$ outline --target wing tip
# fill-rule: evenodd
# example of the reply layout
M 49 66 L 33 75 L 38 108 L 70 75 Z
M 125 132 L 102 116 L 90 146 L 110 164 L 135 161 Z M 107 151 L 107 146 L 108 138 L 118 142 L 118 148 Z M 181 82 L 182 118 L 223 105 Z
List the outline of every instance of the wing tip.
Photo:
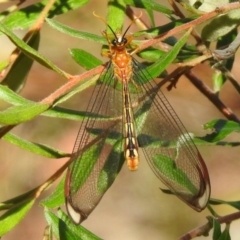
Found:
M 198 204 L 197 204 L 200 212 L 201 211 L 207 206 L 207 205 L 209 201 L 211 189 L 210 187 L 210 183 L 208 181 L 205 186 L 205 189 L 203 193 L 198 199 Z
M 74 208 L 71 203 L 67 200 L 66 201 L 66 208 L 69 216 L 73 222 L 77 225 L 78 225 L 86 219 L 87 217 L 83 214 L 75 209 Z

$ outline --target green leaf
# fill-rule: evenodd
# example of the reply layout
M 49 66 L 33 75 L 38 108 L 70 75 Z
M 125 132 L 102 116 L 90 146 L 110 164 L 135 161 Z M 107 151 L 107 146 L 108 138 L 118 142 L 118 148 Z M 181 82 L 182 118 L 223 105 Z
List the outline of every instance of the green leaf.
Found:
M 99 194 L 104 194 L 109 188 L 112 184 L 116 178 L 118 174 L 121 169 L 124 162 L 124 159 L 122 147 L 122 139 L 120 138 L 119 140 L 119 138 L 116 140 L 111 142 L 114 142 L 113 147 L 110 153 L 107 158 L 103 168 L 100 174 L 98 179 L 98 183 L 97 188 L 99 192 Z M 118 156 L 120 155 L 121 157 Z
M 55 106 L 57 107 L 52 108 L 41 114 L 41 115 L 49 117 L 61 118 L 66 119 L 74 120 L 78 121 L 83 120 L 83 119 L 86 115 L 86 112 L 83 112 L 70 109 L 67 109 L 59 107 Z M 93 115 L 94 117 L 97 115 Z M 90 118 L 92 117 L 90 116 L 89 116 Z
M 212 79 L 213 77 L 213 85 L 214 91 L 215 93 L 219 93 L 222 87 L 226 80 L 226 78 L 223 73 L 217 70 L 214 73 Z
M 220 224 L 216 219 L 212 218 L 213 224 L 213 240 L 219 240 L 219 238 L 221 235 L 221 226 Z
M 104 37 L 93 34 L 86 32 L 76 30 L 60 23 L 54 20 L 50 19 L 46 19 L 46 22 L 52 27 L 57 30 L 61 32 L 69 35 L 74 37 L 86 40 L 98 42 L 103 44 L 107 44 L 107 40 Z
M 149 19 L 150 17 L 151 26 L 154 27 L 155 27 L 155 23 L 153 10 L 151 9 L 146 8 L 146 12 L 147 12 Z
M 7 68 L 9 64 L 9 60 L 5 60 L 5 61 L 0 62 L 0 72 L 1 74 L 3 70 Z
M 5 140 L 21 148 L 39 155 L 44 156 L 50 158 L 61 158 L 69 156 L 69 154 L 56 150 L 46 145 L 30 142 L 18 137 L 19 136 L 17 136 L 13 134 L 9 133 L 1 137 Z
M 64 192 L 65 176 L 61 179 L 61 181 L 60 182 L 54 191 L 50 196 L 45 199 L 41 201 L 41 205 L 48 208 L 56 208 L 64 204 L 65 203 Z
M 18 106 L 14 106 L 9 108 L 5 110 L 0 112 L 0 124 L 7 125 L 12 125 L 31 120 L 31 119 L 45 111 L 49 108 L 49 105 L 47 104 L 35 103 L 29 103 L 27 104 L 26 104 Z
M 105 117 L 105 116 L 93 113 L 88 112 L 78 111 L 70 109 L 67 109 L 59 107 L 55 107 L 53 108 L 48 110 L 42 114 L 44 116 L 61 118 L 75 120 L 77 121 L 82 120 L 87 116 L 90 120 L 92 118 L 102 120 L 109 120 L 109 117 Z
M 30 199 L 19 204 L 12 208 L 1 216 L 0 219 L 0 226 L 1 224 L 0 232 L 0 236 L 2 236 L 8 232 L 18 224 L 24 217 L 28 212 L 32 206 L 35 200 L 36 199 Z
M 240 18 L 240 9 L 234 9 L 236 10 L 232 10 L 225 14 L 219 14 L 218 16 L 211 20 L 209 20 L 203 29 L 201 34 L 203 39 L 210 42 L 215 41 L 219 38 L 225 35 L 231 31 L 235 28 L 240 24 L 239 20 Z M 209 0 L 205 0 L 201 1 L 195 1 L 194 6 L 195 7 L 199 10 L 205 12 L 210 12 L 226 4 L 233 2 L 234 1 L 226 0 L 215 0 L 207 1 Z
M 216 199 L 211 198 L 209 203 L 212 205 L 215 205 L 226 204 L 235 208 L 239 210 L 240 210 L 240 201 L 227 201 Z
M 185 188 L 194 195 L 198 192 L 198 191 L 186 174 L 180 169 L 176 167 L 175 161 L 166 155 L 160 154 L 156 154 L 156 155 L 152 157 L 154 164 L 159 171 L 169 179 L 175 183 L 175 184 L 179 184 L 181 186 Z
M 6 26 L 12 30 L 17 29 L 22 29 L 29 28 L 37 19 L 44 8 L 49 2 L 48 0 L 44 0 L 40 2 L 21 9 L 11 14 L 7 17 L 3 21 Z M 56 0 L 48 15 L 49 17 L 53 17 L 60 14 L 65 13 L 74 9 L 76 9 L 84 5 L 90 1 L 88 0 L 65 0 L 64 2 L 61 0 Z
M 200 146 L 224 146 L 235 147 L 240 146 L 240 141 L 238 142 L 221 141 L 209 141 L 208 136 L 208 135 L 204 137 L 194 137 L 194 141 L 195 145 Z
M 140 8 L 144 8 L 145 10 L 145 8 L 150 9 L 154 11 L 156 11 L 166 14 L 170 14 L 168 15 L 174 14 L 174 11 L 169 9 L 170 8 L 166 8 L 166 7 L 151 0 L 143 0 L 139 1 L 131 0 L 124 0 L 127 5 L 128 3 L 128 5 Z
M 147 118 L 148 114 L 153 102 L 152 99 L 154 98 L 153 93 L 151 97 L 149 100 L 145 101 L 143 105 L 141 107 L 134 115 L 136 130 L 137 133 L 139 133 L 145 123 L 145 122 Z M 158 92 L 154 92 L 155 94 Z M 137 136 L 140 137 L 142 136 Z M 140 146 L 143 147 L 145 146 Z
M 218 120 L 214 120 L 204 124 L 204 129 L 209 129 L 214 130 L 214 132 L 210 134 L 208 134 L 204 137 L 200 138 L 203 139 L 210 142 L 214 142 L 219 141 L 224 138 L 228 135 L 233 132 L 240 132 L 240 124 L 236 122 L 225 120 L 220 119 Z
M 142 58 L 150 61 L 156 61 L 160 58 L 164 56 L 166 52 L 163 51 L 158 49 L 157 49 L 150 48 L 146 49 L 138 53 L 137 55 Z
M 225 228 L 221 235 L 218 239 L 219 240 L 231 240 L 231 237 L 229 232 L 230 224 L 231 223 L 227 223 Z
M 79 49 L 70 49 L 70 53 L 74 60 L 80 65 L 86 69 L 89 70 L 102 64 L 102 61 L 96 58 L 96 57 L 89 53 L 83 50 Z
M 29 198 L 33 198 L 31 197 L 35 194 L 36 190 L 37 189 L 33 189 L 29 191 L 18 196 L 0 203 L 0 210 L 5 210 L 10 209 L 17 204 L 21 203 L 19 202 L 24 202 L 28 201 Z
M 182 25 L 191 21 L 195 19 L 194 17 L 191 18 L 177 19 L 170 22 L 166 24 L 156 27 L 151 28 L 146 30 L 142 30 L 137 32 L 133 34 L 134 37 L 138 37 L 143 35 L 147 35 L 153 38 L 154 37 L 156 37 L 171 30 L 172 29 Z M 173 39 L 177 40 L 175 42 L 179 41 L 174 37 L 170 37 L 166 39 Z M 164 40 L 164 42 L 168 42 L 168 40 Z M 170 45 L 172 45 L 171 43 Z
M 108 6 L 107 18 L 107 22 L 109 26 L 113 29 L 114 33 L 117 29 L 120 29 L 121 31 L 125 17 L 126 4 L 124 0 L 118 0 L 117 3 L 117 4 L 113 2 L 110 2 Z M 108 27 L 106 27 L 107 29 L 107 33 L 112 34 L 112 33 Z
M 86 115 L 86 112 L 82 112 L 70 109 L 61 108 L 56 106 L 56 107 L 49 109 L 41 114 L 44 116 L 53 117 L 75 120 L 79 121 L 83 119 Z M 0 99 L 1 99 L 11 104 L 16 105 L 33 104 L 34 102 L 28 100 L 22 97 L 11 90 L 7 87 L 0 85 Z M 74 88 L 74 92 L 77 91 L 81 91 L 89 86 L 89 84 L 87 81 L 87 86 L 84 87 L 81 85 L 75 89 Z M 88 117 L 91 118 L 91 117 L 104 119 L 104 117 L 100 115 L 98 117 L 96 114 L 92 114 L 88 113 Z M 91 79 L 89 82 L 91 83 Z
M 19 105 L 31 103 L 32 102 L 20 96 L 7 87 L 5 86 L 0 85 L 0 99 L 1 99 L 11 104 L 15 105 Z
M 201 34 L 203 39 L 210 42 L 215 41 L 220 37 L 224 36 L 235 28 L 240 24 L 239 19 L 240 21 L 240 9 L 234 9 L 236 10 L 232 10 L 225 14 L 221 14 L 213 19 L 209 21 L 203 29 Z M 201 4 L 198 9 L 205 12 L 209 12 L 214 10 L 218 7 L 222 6 L 231 2 L 232 1 L 226 0 L 211 0 L 211 2 L 207 1 L 201 1 Z
M 71 170 L 71 175 L 75 177 L 74 178 L 79 180 L 76 182 L 72 182 L 71 185 L 71 194 L 75 194 L 78 190 L 85 182 L 91 173 L 94 166 L 98 159 L 102 149 L 104 145 L 104 141 L 105 139 L 101 140 L 103 141 L 100 141 L 96 144 L 95 144 L 88 149 L 81 155 L 80 154 L 81 160 L 80 162 L 79 159 L 75 159 L 75 160 L 69 167 Z M 74 163 L 74 167 L 73 169 L 73 165 Z
M 168 52 L 161 58 L 153 64 L 151 66 L 147 67 L 147 71 L 150 73 L 151 77 L 151 79 L 155 78 L 161 74 L 170 64 L 174 61 L 181 49 L 184 45 L 188 39 L 190 32 L 191 31 L 187 31 L 179 40 L 169 52 Z M 147 77 L 149 75 L 148 73 Z
M 122 137 L 116 138 L 112 135 L 116 135 L 114 131 L 105 138 L 100 138 L 99 141 L 92 146 L 87 149 L 81 154 L 76 154 L 76 157 L 72 163 L 69 167 L 72 179 L 70 182 L 71 194 L 73 195 L 77 193 L 79 189 L 83 186 L 93 180 L 89 179 L 94 170 L 97 183 L 97 194 L 101 196 L 107 191 L 114 181 L 123 164 L 124 160 L 122 148 Z M 100 173 L 95 172 L 94 168 L 98 165 L 99 157 L 103 150 L 104 144 L 110 144 L 113 146 L 112 149 L 105 159 L 100 161 L 103 166 Z M 95 137 L 102 133 L 103 129 L 97 129 L 89 129 L 89 134 L 91 134 Z M 108 139 L 112 136 L 113 138 Z
M 35 60 L 44 66 L 55 71 L 65 77 L 68 75 L 46 58 L 39 53 L 34 49 L 32 48 L 27 44 L 10 31 L 4 24 L 0 22 L 0 31 L 7 35 L 10 40 L 26 55 L 31 58 Z
M 6 76 L 1 83 L 2 85 L 6 85 L 7 86 L 14 91 L 17 92 L 21 91 L 21 90 L 24 86 L 26 82 L 28 74 L 31 68 L 33 63 L 33 59 L 29 58 L 25 54 L 21 52 L 16 59 L 11 67 L 10 71 L 8 72 Z M 33 49 L 37 50 L 39 46 L 40 37 L 40 33 L 38 32 L 34 34 L 28 42 L 28 45 L 32 47 Z
M 48 223 L 52 228 L 54 234 L 57 238 L 58 239 L 71 240 L 75 240 L 79 239 L 84 240 L 102 240 L 99 238 L 89 231 L 82 226 L 73 224 L 70 220 L 65 213 L 60 210 L 58 212 L 59 217 L 58 217 L 47 209 L 45 209 L 44 213 L 46 219 Z
M 203 28 L 201 36 L 206 41 L 213 42 L 211 41 L 216 41 L 219 37 L 223 36 L 231 31 L 239 25 L 239 20 L 240 18 L 230 18 L 230 16 L 228 15 L 222 15 L 224 16 L 220 16 L 213 20 Z M 240 12 L 238 9 L 238 14 L 240 17 Z
M 116 142 L 116 141 L 120 139 L 121 138 L 122 140 L 122 134 L 116 131 L 111 131 L 108 135 L 106 139 L 106 143 L 110 144 L 112 147 Z M 88 129 L 88 133 L 95 137 L 101 135 L 103 135 L 105 132 L 106 131 L 100 128 L 95 128 L 93 129 Z

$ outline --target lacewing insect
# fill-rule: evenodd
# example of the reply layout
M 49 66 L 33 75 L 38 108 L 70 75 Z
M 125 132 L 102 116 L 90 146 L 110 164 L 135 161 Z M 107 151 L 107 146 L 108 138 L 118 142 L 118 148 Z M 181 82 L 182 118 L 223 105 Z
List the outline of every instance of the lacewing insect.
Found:
M 123 34 L 118 29 L 115 33 L 104 19 L 94 14 L 103 21 L 112 33 L 111 35 L 104 31 L 103 36 L 107 39 L 109 50 L 102 54 L 110 59 L 110 60 L 94 87 L 86 112 L 85 118 L 82 122 L 75 144 L 66 177 L 65 188 L 66 207 L 69 215 L 75 224 L 80 224 L 94 209 L 113 182 L 125 159 L 130 170 L 134 171 L 138 168 L 139 160 L 139 148 L 140 146 L 151 168 L 157 177 L 177 196 L 195 210 L 200 211 L 206 207 L 210 194 L 210 182 L 206 165 L 187 131 L 154 80 L 150 76 L 147 70 L 142 67 L 132 56 L 138 49 L 129 50 L 129 46 L 132 40 L 132 36 L 127 34 L 131 24 Z

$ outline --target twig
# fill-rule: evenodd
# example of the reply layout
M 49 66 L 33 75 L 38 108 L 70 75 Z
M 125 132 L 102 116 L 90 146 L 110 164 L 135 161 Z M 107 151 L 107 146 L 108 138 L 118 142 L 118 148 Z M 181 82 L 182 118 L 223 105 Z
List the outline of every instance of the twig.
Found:
M 227 119 L 232 120 L 236 122 L 240 122 L 240 121 L 237 117 L 232 111 L 231 109 L 224 105 L 224 104 L 215 93 L 202 82 L 192 71 L 188 71 L 190 72 L 186 72 L 185 74 L 190 81 L 191 81 L 193 85 L 197 88 L 214 104 Z
M 48 104 L 52 105 L 56 99 L 57 99 L 64 95 L 75 87 L 83 80 L 94 75 L 99 74 L 104 70 L 105 66 L 105 64 L 103 65 L 101 65 L 95 68 L 83 73 L 83 74 L 75 76 L 71 76 L 71 77 L 70 81 L 69 81 L 47 97 L 40 102 L 42 103 Z
M 182 13 L 176 4 L 174 0 L 168 0 L 169 4 L 171 5 L 174 10 L 176 15 L 182 19 L 185 18 L 184 14 Z M 194 28 L 192 32 L 191 33 L 191 34 L 195 39 L 197 43 L 197 45 L 202 44 L 203 44 L 203 42 L 200 36 L 196 30 Z
M 207 233 L 212 227 L 212 223 L 210 220 L 209 222 L 189 232 L 178 239 L 179 240 L 189 240 Z M 236 220 L 240 219 L 240 212 L 237 212 L 221 217 L 214 219 L 217 221 L 221 224 L 224 223 L 228 224 L 235 220 Z

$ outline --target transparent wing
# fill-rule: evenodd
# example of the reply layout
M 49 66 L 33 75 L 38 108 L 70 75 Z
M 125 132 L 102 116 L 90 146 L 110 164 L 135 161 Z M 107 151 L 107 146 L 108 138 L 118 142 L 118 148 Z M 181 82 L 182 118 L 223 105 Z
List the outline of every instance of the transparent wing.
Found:
M 122 111 L 122 96 L 121 91 L 113 87 L 115 83 L 113 72 L 110 63 L 109 64 L 107 73 L 102 75 L 94 89 L 92 94 L 91 99 L 86 111 L 86 117 L 82 122 L 80 128 L 75 144 L 71 160 L 72 162 L 68 168 L 65 186 L 66 207 L 69 214 L 73 221 L 77 224 L 82 223 L 93 210 L 99 202 L 103 195 L 111 185 L 122 165 L 123 160 L 122 147 L 122 123 L 121 119 Z
M 133 74 L 133 80 L 142 90 L 141 103 L 134 114 L 138 136 L 138 141 L 139 145 L 143 150 L 145 157 L 154 173 L 172 192 L 189 205 L 196 210 L 200 211 L 206 207 L 210 194 L 210 182 L 208 172 L 205 164 L 201 156 L 193 142 L 191 137 L 183 125 L 164 95 L 162 93 L 154 80 L 147 82 L 146 80 L 150 78 L 149 73 L 145 70 L 140 70 L 138 62 L 135 59 L 133 63 L 135 71 Z

